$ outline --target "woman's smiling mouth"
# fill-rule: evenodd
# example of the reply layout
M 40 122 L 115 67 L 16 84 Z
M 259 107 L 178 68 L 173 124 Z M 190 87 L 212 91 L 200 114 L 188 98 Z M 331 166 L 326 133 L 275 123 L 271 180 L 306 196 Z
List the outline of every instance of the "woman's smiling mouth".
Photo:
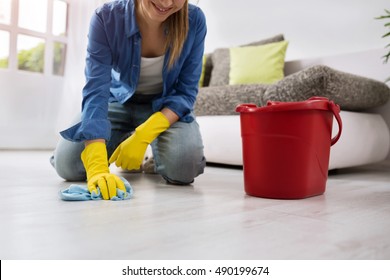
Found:
M 168 13 L 172 8 L 172 7 L 165 8 L 163 7 L 159 7 L 156 3 L 152 2 L 152 3 L 156 10 L 159 14 L 164 15 Z

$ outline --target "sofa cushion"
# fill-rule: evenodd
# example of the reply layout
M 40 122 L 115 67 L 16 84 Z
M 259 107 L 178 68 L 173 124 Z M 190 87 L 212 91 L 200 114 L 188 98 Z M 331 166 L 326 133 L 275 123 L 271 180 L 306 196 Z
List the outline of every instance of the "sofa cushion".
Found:
M 211 55 L 212 64 L 212 68 L 209 86 L 216 86 L 227 85 L 229 84 L 230 62 L 230 53 L 229 48 L 220 48 L 215 50 Z M 242 46 L 254 46 L 267 44 L 282 41 L 284 40 L 284 36 L 281 34 L 262 40 L 244 45 Z
M 206 67 L 207 57 L 205 54 L 202 59 L 202 70 L 201 75 L 199 81 L 199 87 L 202 87 L 204 83 L 205 71 Z
M 209 52 L 208 54 L 204 54 L 203 59 L 202 71 L 203 79 L 202 83 L 200 83 L 200 87 L 205 87 L 209 86 L 210 81 L 211 77 L 211 73 L 213 68 L 212 61 L 212 56 Z
M 288 43 L 289 42 L 284 41 L 257 46 L 238 47 L 230 49 L 230 64 L 229 83 L 230 85 L 241 84 L 252 84 L 256 83 L 271 84 L 282 79 L 284 76 L 284 71 L 285 55 Z
M 282 80 L 268 87 L 262 96 L 264 105 L 268 100 L 277 101 L 303 101 L 313 96 L 321 96 L 326 97 L 332 100 L 344 110 L 357 111 L 373 108 L 384 104 L 388 101 L 390 94 L 390 89 L 385 83 L 369 78 L 363 77 L 348 73 L 336 70 L 327 66 L 321 65 L 317 65 L 305 69 L 288 76 Z
M 247 103 L 254 103 L 262 106 L 262 96 L 269 85 L 255 84 L 251 85 L 237 85 L 225 86 L 207 87 L 199 88 L 199 92 L 196 101 L 194 109 L 195 115 L 199 116 L 216 115 L 236 115 L 235 109 L 238 104 Z

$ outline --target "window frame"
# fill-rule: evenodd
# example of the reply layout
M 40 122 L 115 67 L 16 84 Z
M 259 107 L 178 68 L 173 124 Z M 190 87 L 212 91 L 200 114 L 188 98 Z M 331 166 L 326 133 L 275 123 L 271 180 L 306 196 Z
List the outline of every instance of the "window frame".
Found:
M 23 73 L 38 74 L 48 76 L 48 75 L 53 76 L 63 77 L 63 75 L 53 74 L 54 50 L 54 43 L 56 42 L 68 45 L 69 21 L 70 0 L 60 0 L 67 4 L 66 27 L 67 32 L 63 35 L 53 35 L 53 13 L 54 0 L 47 0 L 47 9 L 46 32 L 40 32 L 19 27 L 18 25 L 19 19 L 19 0 L 11 0 L 11 16 L 9 26 L 8 24 L 0 23 L 0 29 L 9 33 L 9 45 L 8 68 L 0 68 L 0 71 L 22 71 Z M 23 70 L 18 69 L 17 38 L 19 34 L 36 37 L 45 40 L 44 65 L 44 69 L 43 73 Z M 65 58 L 66 60 L 67 51 L 65 52 Z

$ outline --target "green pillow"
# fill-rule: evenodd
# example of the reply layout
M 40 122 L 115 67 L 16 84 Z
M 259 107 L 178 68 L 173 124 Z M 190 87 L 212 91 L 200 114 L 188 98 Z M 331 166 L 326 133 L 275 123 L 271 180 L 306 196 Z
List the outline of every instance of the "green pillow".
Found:
M 202 70 L 201 75 L 199 81 L 199 87 L 203 87 L 204 83 L 205 72 L 206 62 L 206 58 L 207 58 L 205 54 L 202 59 Z
M 253 84 L 258 83 L 267 84 L 271 84 L 284 78 L 284 71 L 285 55 L 288 44 L 287 40 L 282 42 L 270 43 L 265 45 L 255 46 L 238 47 L 230 48 L 230 64 L 229 83 L 230 85 L 243 84 Z

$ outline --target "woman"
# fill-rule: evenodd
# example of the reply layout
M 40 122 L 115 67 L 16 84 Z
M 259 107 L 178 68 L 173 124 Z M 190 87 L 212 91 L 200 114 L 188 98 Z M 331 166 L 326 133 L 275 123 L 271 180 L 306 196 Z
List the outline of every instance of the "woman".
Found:
M 110 173 L 109 164 L 114 163 L 119 167 L 130 170 L 140 169 L 147 146 L 151 144 L 155 165 L 154 170 L 161 175 L 168 183 L 184 185 L 192 183 L 195 177 L 202 173 L 205 165 L 201 135 L 192 111 L 198 90 L 198 83 L 201 72 L 206 26 L 204 14 L 198 7 L 188 4 L 188 0 L 115 0 L 97 9 L 91 20 L 90 26 L 85 70 L 86 82 L 83 91 L 81 121 L 61 133 L 62 137 L 55 151 L 51 162 L 59 175 L 65 179 L 71 181 L 87 179 L 89 192 L 97 191 L 98 186 L 104 199 L 110 199 L 116 195 L 116 189 L 125 190 L 123 182 L 115 175 Z

